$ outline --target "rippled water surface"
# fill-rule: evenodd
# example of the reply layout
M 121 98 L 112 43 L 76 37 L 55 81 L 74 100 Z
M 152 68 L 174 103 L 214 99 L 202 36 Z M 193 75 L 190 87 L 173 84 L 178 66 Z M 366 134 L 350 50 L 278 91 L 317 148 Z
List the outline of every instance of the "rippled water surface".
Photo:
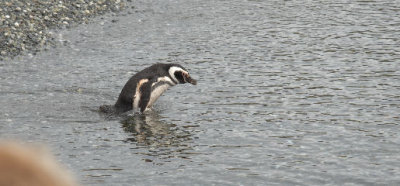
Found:
M 388 185 L 400 185 L 400 94 L 400 1 L 194 1 L 181 0 L 153 1 L 132 1 L 124 12 L 95 19 L 93 23 L 57 33 L 60 46 L 32 57 L 28 56 L 0 63 L 0 134 L 2 138 L 16 138 L 48 144 L 61 162 L 69 167 L 84 185 L 238 185 L 319 185 L 323 184 Z M 179 85 L 170 89 L 157 101 L 153 114 L 108 118 L 94 111 L 101 105 L 114 103 L 123 85 L 134 73 L 156 62 L 178 63 L 186 67 L 198 82 L 197 86 Z

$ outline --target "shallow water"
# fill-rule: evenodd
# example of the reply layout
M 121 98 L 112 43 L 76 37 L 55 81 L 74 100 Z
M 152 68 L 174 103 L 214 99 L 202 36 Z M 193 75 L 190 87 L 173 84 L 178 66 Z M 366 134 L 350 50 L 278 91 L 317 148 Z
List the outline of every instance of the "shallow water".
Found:
M 84 185 L 239 185 L 319 185 L 324 184 L 341 185 L 345 184 L 364 185 L 400 185 L 400 136 L 399 131 L 400 113 L 400 28 L 400 1 L 337 1 L 333 3 L 322 1 L 178 1 L 134 1 L 128 10 L 117 15 L 110 15 L 98 18 L 91 24 L 59 32 L 60 46 L 32 57 L 27 56 L 0 64 L 0 134 L 2 138 L 16 138 L 49 144 L 62 163 L 69 167 Z M 155 104 L 154 112 L 146 115 L 115 118 L 108 118 L 94 111 L 101 105 L 114 103 L 125 82 L 136 72 L 156 62 L 172 62 L 182 64 L 198 81 L 198 86 L 178 85 L 167 91 Z

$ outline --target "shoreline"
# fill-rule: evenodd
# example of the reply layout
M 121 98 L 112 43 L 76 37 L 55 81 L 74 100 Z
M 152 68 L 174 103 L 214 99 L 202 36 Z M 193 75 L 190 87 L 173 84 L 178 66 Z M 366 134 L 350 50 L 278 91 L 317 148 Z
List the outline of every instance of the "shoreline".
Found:
M 49 0 L 35 1 L 27 2 L 23 0 L 8 0 L 0 2 L 0 61 L 4 61 L 25 53 L 35 54 L 39 52 L 55 45 L 54 35 L 50 30 L 57 29 L 61 29 L 70 28 L 76 25 L 84 23 L 89 23 L 90 19 L 96 16 L 111 12 L 118 12 L 126 6 L 125 0 L 87 0 L 89 1 L 79 0 L 69 1 L 65 0 L 55 1 Z

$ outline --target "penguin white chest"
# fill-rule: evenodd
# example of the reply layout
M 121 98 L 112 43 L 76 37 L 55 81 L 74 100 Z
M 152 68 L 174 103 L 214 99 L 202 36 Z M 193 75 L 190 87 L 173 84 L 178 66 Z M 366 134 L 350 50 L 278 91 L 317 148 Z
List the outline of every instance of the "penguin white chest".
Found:
M 147 109 L 151 108 L 155 101 L 170 87 L 175 85 L 175 83 L 167 76 L 163 76 L 165 77 L 159 77 L 157 80 L 157 81 L 152 84 L 152 89 L 149 101 L 146 108 Z
M 151 108 L 151 107 L 158 98 L 170 87 L 172 86 L 170 85 L 166 83 L 167 84 L 157 85 L 156 83 L 152 85 L 154 86 L 152 87 L 156 87 L 152 90 L 150 97 L 150 99 L 147 105 L 147 108 Z

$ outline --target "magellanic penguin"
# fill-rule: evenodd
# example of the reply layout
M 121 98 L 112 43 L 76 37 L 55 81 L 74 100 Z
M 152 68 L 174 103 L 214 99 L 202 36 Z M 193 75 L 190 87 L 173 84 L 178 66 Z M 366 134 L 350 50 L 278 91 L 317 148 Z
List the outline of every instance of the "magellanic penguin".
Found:
M 185 68 L 178 64 L 163 64 L 159 63 L 151 66 L 139 72 L 130 78 L 123 88 L 121 92 L 117 101 L 114 106 L 101 106 L 100 110 L 104 112 L 108 112 L 112 111 L 116 113 L 123 113 L 133 109 L 135 113 L 138 111 L 142 112 L 149 110 L 157 99 L 169 88 L 178 84 L 190 83 L 196 86 L 197 81 L 190 76 L 188 72 Z

